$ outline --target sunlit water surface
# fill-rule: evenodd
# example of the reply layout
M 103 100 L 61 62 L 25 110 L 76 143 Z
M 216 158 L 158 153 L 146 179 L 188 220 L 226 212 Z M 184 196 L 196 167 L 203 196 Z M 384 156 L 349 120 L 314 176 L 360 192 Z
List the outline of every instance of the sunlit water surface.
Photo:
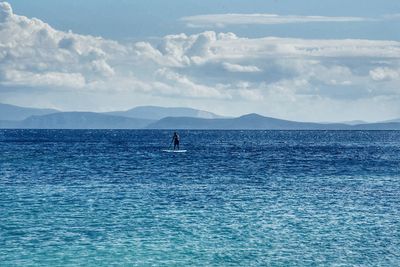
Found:
M 182 148 L 187 149 L 187 153 L 166 153 L 161 150 L 169 147 L 173 134 L 169 131 L 81 130 L 0 130 L 0 266 L 109 266 L 116 265 L 139 266 L 310 266 L 321 265 L 400 266 L 400 132 L 390 131 L 181 131 Z

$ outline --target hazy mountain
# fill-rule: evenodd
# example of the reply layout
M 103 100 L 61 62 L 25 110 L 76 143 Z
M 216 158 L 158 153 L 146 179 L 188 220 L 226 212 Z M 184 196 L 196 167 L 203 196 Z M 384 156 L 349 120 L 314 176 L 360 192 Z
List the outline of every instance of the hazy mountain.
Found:
M 11 123 L 2 121 L 6 128 L 25 128 L 48 129 L 138 129 L 146 127 L 149 123 L 153 122 L 150 120 L 129 118 L 117 116 L 101 114 L 89 112 L 62 112 L 40 116 L 32 116 L 22 121 Z
M 147 106 L 141 106 L 125 111 L 118 111 L 105 113 L 108 114 L 127 117 L 134 118 L 139 118 L 153 120 L 158 120 L 167 117 L 183 117 L 204 118 L 211 119 L 218 118 L 222 118 L 222 116 L 206 111 L 189 108 L 175 107 L 169 107 Z
M 236 129 L 281 130 L 400 130 L 400 122 L 365 123 L 352 125 L 343 123 L 319 123 L 297 122 L 266 117 L 256 114 L 250 114 L 235 118 L 222 118 L 214 113 L 187 108 L 138 107 L 124 112 L 103 113 L 83 112 L 60 112 L 56 110 L 23 108 L 10 105 L 0 104 L 0 128 L 26 128 L 49 129 L 141 129 L 145 128 L 150 129 Z M 29 112 L 34 114 L 51 113 L 43 115 L 36 115 L 17 121 L 16 118 L 26 117 Z M 181 114 L 188 115 L 176 117 Z M 162 118 L 160 119 L 149 119 L 147 118 Z M 135 119 L 133 116 L 141 117 Z M 164 117 L 167 114 L 172 116 Z
M 284 120 L 261 116 L 257 114 L 250 114 L 236 118 L 216 119 L 206 119 L 182 117 L 170 117 L 162 119 L 149 125 L 147 128 L 152 129 L 240 129 L 273 130 L 400 130 L 400 123 L 380 123 L 355 125 L 339 124 L 340 123 L 331 124 L 299 122 Z
M 385 121 L 383 122 L 386 123 L 399 122 L 400 122 L 400 118 L 396 118 L 398 119 L 393 119 Z
M 55 113 L 59 112 L 58 110 L 52 109 L 44 109 L 28 108 L 22 107 L 6 104 L 1 104 L 0 102 L 0 120 L 14 121 L 18 121 L 23 120 L 31 116 L 38 115 L 43 115 Z
M 162 119 L 149 125 L 147 128 L 162 129 L 275 129 L 284 130 L 307 129 L 349 129 L 350 125 L 340 124 L 323 124 L 299 122 L 290 121 L 266 117 L 256 114 L 250 114 L 235 118 L 213 119 L 207 119 L 183 117 L 170 117 Z
M 381 123 L 377 123 L 361 124 L 352 126 L 352 130 L 400 130 L 400 122 L 383 122 Z
M 353 125 L 364 124 L 368 124 L 368 122 L 360 120 L 355 120 L 351 121 L 347 121 L 339 122 L 343 124 Z

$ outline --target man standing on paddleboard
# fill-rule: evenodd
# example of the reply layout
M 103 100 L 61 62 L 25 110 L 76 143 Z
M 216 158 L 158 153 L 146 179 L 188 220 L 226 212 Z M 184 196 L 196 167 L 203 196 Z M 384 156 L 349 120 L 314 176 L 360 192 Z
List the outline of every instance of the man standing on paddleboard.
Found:
M 178 136 L 177 131 L 176 133 L 175 131 L 172 139 L 173 144 L 174 142 L 174 150 L 177 148 L 179 151 L 179 134 Z

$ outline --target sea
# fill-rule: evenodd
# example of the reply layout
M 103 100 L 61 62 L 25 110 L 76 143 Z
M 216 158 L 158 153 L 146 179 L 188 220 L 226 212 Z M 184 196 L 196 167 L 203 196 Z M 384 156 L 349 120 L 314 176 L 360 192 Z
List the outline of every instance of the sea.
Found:
M 400 131 L 210 131 L 180 130 L 181 147 L 187 153 L 165 153 L 163 149 L 170 149 L 173 131 L 165 130 L 21 130 L 0 130 L 0 266 L 339 266 L 400 266 Z

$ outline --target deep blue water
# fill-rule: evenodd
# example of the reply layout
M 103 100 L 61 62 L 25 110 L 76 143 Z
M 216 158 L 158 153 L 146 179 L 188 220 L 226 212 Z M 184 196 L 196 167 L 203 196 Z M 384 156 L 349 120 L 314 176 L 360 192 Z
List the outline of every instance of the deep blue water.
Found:
M 182 147 L 189 152 L 180 154 L 162 152 L 169 144 L 173 134 L 169 131 L 85 130 L 0 130 L 0 266 L 271 266 L 400 266 L 400 131 L 181 131 Z

